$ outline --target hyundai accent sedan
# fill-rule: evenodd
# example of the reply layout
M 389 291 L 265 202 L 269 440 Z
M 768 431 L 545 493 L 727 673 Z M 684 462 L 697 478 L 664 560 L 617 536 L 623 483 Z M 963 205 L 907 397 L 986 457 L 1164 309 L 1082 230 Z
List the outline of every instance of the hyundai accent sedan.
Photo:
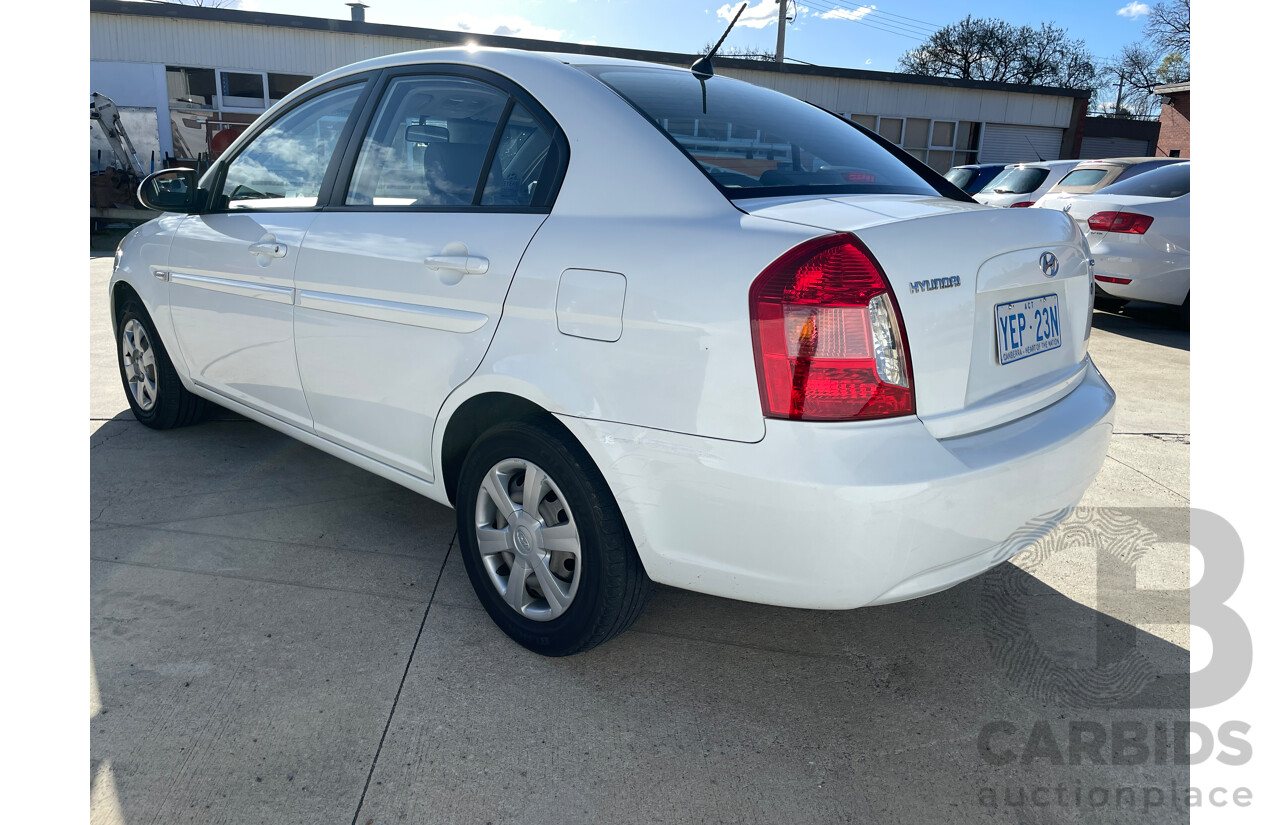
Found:
M 519 643 L 547 656 L 580 652 L 615 636 L 635 621 L 655 582 L 741 600 L 804 608 L 842 609 L 907 600 L 953 586 L 1007 559 L 1076 504 L 1100 467 L 1111 433 L 1114 395 L 1086 355 L 1093 297 L 1088 248 L 1077 226 L 1062 212 L 981 207 L 908 154 L 843 119 L 795 99 L 731 79 L 638 62 L 496 50 L 446 49 L 387 56 L 339 69 L 300 88 L 252 125 L 202 177 L 172 169 L 143 181 L 141 198 L 166 212 L 122 241 L 110 286 L 122 381 L 135 417 L 154 429 L 195 423 L 211 401 L 457 509 L 458 546 L 477 597 L 497 625 Z

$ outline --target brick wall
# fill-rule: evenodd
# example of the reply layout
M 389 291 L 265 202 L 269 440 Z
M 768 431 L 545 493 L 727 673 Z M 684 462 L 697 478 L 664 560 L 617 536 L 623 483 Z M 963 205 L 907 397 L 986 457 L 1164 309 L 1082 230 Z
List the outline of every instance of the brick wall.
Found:
M 1169 95 L 1171 102 L 1162 106 L 1160 122 L 1160 129 L 1156 154 L 1160 156 L 1172 156 L 1175 151 L 1183 158 L 1190 157 L 1190 90 Z

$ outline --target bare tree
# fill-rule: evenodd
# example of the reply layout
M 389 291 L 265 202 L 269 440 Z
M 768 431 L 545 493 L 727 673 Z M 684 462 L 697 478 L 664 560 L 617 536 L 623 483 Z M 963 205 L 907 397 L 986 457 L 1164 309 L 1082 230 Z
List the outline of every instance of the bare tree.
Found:
M 776 53 L 771 51 L 763 51 L 753 47 L 723 46 L 717 53 L 717 57 L 722 57 L 748 60 L 775 61 Z M 713 44 L 708 42 L 700 49 L 699 54 L 704 55 L 710 52 Z
M 1151 7 L 1146 24 L 1145 33 L 1158 47 L 1168 53 L 1177 53 L 1189 59 L 1190 51 L 1190 0 L 1166 0 Z
M 1158 48 L 1140 41 L 1124 46 L 1119 55 L 1105 63 L 1101 74 L 1104 81 L 1101 97 L 1111 103 L 1116 115 L 1152 116 L 1159 111 L 1159 98 L 1153 91 L 1154 87 L 1166 82 L 1167 75 L 1161 72 L 1165 57 Z
M 198 7 L 221 8 L 235 8 L 238 4 L 238 0 L 163 0 L 172 4 Z
M 1096 84 L 1097 67 L 1083 40 L 1069 39 L 1066 30 L 1049 23 L 1042 23 L 1038 29 L 1028 26 L 1016 27 L 1004 21 L 992 18 L 974 18 L 970 15 L 960 21 L 939 29 L 922 45 L 900 57 L 899 66 L 906 73 L 1093 90 Z

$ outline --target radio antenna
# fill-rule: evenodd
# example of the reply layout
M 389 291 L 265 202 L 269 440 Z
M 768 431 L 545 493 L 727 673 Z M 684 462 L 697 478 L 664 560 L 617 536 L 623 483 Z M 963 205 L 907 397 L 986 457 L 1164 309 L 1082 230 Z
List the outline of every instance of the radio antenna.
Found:
M 690 68 L 691 72 L 702 81 L 715 75 L 712 63 L 713 58 L 729 34 L 743 12 L 748 7 L 748 2 L 744 2 L 737 12 L 721 37 L 707 54 L 698 58 Z

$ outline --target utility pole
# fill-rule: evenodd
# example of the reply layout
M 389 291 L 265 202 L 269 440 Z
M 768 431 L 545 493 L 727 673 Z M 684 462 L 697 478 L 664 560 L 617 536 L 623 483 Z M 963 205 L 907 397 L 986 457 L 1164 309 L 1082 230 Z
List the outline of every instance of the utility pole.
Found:
M 785 36 L 786 17 L 788 0 L 777 0 L 779 7 L 778 30 L 775 61 L 780 64 L 784 62 Z

